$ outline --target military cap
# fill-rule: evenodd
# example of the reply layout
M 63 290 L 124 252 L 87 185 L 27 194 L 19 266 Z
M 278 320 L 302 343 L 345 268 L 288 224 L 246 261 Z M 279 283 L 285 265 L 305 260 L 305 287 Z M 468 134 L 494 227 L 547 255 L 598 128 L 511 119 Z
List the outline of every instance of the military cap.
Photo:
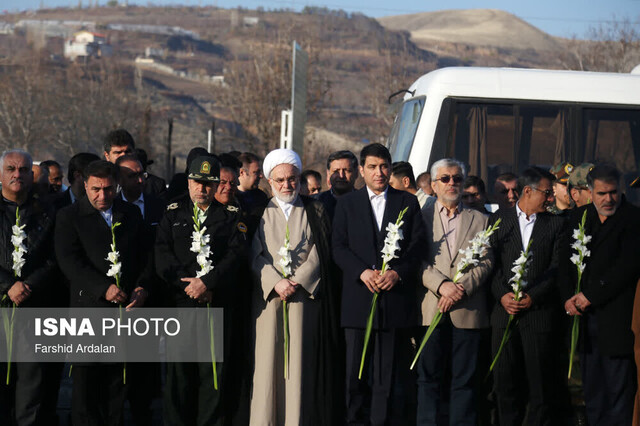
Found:
M 582 164 L 574 168 L 569 177 L 568 182 L 568 187 L 587 187 L 587 176 L 589 172 L 594 168 L 594 164 L 590 163 L 582 163 Z
M 567 184 L 569 177 L 573 171 L 574 168 L 573 165 L 568 162 L 564 162 L 553 166 L 549 171 L 554 175 L 557 183 Z
M 198 156 L 190 164 L 188 172 L 188 179 L 203 181 L 219 182 L 220 178 L 220 165 L 219 160 L 215 157 L 210 155 L 208 156 Z

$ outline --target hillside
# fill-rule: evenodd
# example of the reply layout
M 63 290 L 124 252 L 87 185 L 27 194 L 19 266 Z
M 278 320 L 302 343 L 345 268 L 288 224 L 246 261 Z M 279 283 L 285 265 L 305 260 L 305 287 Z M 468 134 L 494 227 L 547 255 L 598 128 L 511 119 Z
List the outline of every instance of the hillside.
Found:
M 70 150 L 97 149 L 99 137 L 110 127 L 126 125 L 152 154 L 156 174 L 165 174 L 168 121 L 173 120 L 173 159 L 176 169 L 182 169 L 187 151 L 195 145 L 206 146 L 206 132 L 214 122 L 217 151 L 250 149 L 260 153 L 277 144 L 281 110 L 289 107 L 291 43 L 295 40 L 309 53 L 309 75 L 308 162 L 321 165 L 327 147 L 356 147 L 365 141 L 384 141 L 394 117 L 388 113 L 387 97 L 437 67 L 457 65 L 535 67 L 558 68 L 556 41 L 512 16 L 500 11 L 456 11 L 374 20 L 363 15 L 319 8 L 306 8 L 304 12 L 184 7 L 130 7 L 83 9 L 56 9 L 2 16 L 1 20 L 16 27 L 13 33 L 0 34 L 0 104 L 3 84 L 11 90 L 10 104 L 30 93 L 27 86 L 19 93 L 26 79 L 16 79 L 16 65 L 52 94 L 45 97 L 52 107 L 40 114 L 50 114 L 52 129 L 30 130 L 29 140 L 20 141 L 19 131 L 8 140 L 6 126 L 0 119 L 0 147 L 19 145 L 36 153 L 40 158 L 49 156 L 65 162 Z M 104 33 L 113 48 L 113 57 L 72 64 L 61 57 L 64 38 L 81 29 Z M 161 67 L 136 66 L 135 57 L 144 56 L 147 47 L 159 53 L 152 59 Z M 77 110 L 88 117 L 69 124 L 73 117 L 60 115 L 59 111 Z M 102 96 L 94 88 L 105 84 L 105 72 L 111 71 L 111 88 Z M 45 35 L 40 22 L 60 21 Z M 133 106 L 125 114 L 117 100 L 124 99 Z M 213 76 L 224 79 L 224 85 L 209 83 Z M 64 99 L 64 108 L 55 105 L 56 98 Z M 503 40 L 511 39 L 519 48 L 512 48 Z M 254 117 L 248 123 L 239 111 Z M 486 40 L 487 45 L 473 45 L 479 40 Z M 271 115 L 258 115 L 268 108 Z M 83 96 L 95 96 L 89 103 Z M 110 96 L 108 105 L 100 102 Z
M 410 32 L 412 41 L 419 47 L 427 49 L 436 42 L 457 43 L 507 49 L 532 49 L 538 51 L 558 51 L 564 49 L 556 39 L 513 15 L 501 10 L 481 9 L 471 10 L 450 10 L 384 17 L 377 20 L 386 28 L 392 30 Z

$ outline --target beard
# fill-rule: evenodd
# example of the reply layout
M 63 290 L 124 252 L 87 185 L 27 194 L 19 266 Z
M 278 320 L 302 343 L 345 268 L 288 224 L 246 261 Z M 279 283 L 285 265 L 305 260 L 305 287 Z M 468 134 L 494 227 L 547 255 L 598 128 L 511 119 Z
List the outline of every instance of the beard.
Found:
M 272 192 L 275 197 L 282 202 L 291 204 L 295 201 L 298 196 L 299 192 L 299 188 L 297 187 L 294 189 L 292 193 L 284 193 L 280 192 L 277 188 L 272 185 L 271 186 Z
M 347 193 L 352 191 L 353 188 L 350 182 L 346 180 L 340 180 L 342 179 L 338 180 L 335 180 L 330 183 L 332 184 L 331 188 L 336 195 L 343 195 Z

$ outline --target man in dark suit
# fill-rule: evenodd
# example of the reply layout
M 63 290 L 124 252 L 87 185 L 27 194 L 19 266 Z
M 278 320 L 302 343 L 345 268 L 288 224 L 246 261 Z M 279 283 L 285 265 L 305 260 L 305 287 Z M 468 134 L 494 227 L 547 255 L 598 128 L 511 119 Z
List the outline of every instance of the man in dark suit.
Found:
M 85 197 L 59 211 L 55 230 L 55 250 L 61 269 L 70 282 L 72 307 L 115 307 L 119 304 L 129 308 L 143 305 L 147 296 L 148 256 L 150 249 L 149 237 L 139 209 L 116 198 L 117 166 L 102 160 L 90 163 L 85 170 Z M 75 364 L 73 370 L 72 417 L 73 425 L 120 424 L 126 392 L 123 382 L 123 364 Z M 111 225 L 118 222 L 122 224 L 115 229 L 116 250 L 120 253 L 121 273 L 120 287 L 116 286 L 115 279 L 106 275 L 111 265 L 106 258 L 111 249 L 112 236 Z
M 553 201 L 552 175 L 546 171 L 538 168 L 530 168 L 524 171 L 518 182 L 519 199 L 514 206 L 501 208 L 490 217 L 490 225 L 502 218 L 499 230 L 490 238 L 496 260 L 491 286 L 492 293 L 496 301 L 491 317 L 494 353 L 498 349 L 510 315 L 515 315 L 516 321 L 511 324 L 512 332 L 494 369 L 494 382 L 500 421 L 500 425 L 522 425 L 528 403 L 528 418 L 526 424 L 537 425 L 562 424 L 554 407 L 554 399 L 563 383 L 558 367 L 557 326 L 561 313 L 561 305 L 556 289 L 555 280 L 565 219 L 546 213 L 546 206 Z M 532 261 L 523 279 L 527 282 L 520 301 L 515 301 L 515 295 L 509 281 L 512 277 L 514 262 L 530 242 Z
M 68 179 L 70 186 L 65 191 L 55 194 L 52 199 L 52 203 L 57 211 L 67 206 L 72 204 L 80 198 L 84 197 L 85 195 L 83 172 L 87 165 L 100 158 L 96 155 L 91 153 L 78 153 L 69 160 L 68 169 Z
M 135 154 L 139 160 L 143 168 L 145 175 L 144 194 L 151 194 L 165 201 L 166 203 L 167 189 L 166 181 L 162 178 L 153 174 L 149 173 L 147 169 L 149 165 L 153 164 L 154 160 L 149 160 L 146 151 L 140 148 L 135 148 Z
M 362 149 L 360 172 L 367 186 L 338 199 L 333 226 L 333 258 L 343 273 L 341 325 L 345 328 L 347 381 L 347 423 L 352 424 L 405 424 L 407 394 L 410 390 L 409 371 L 411 345 L 409 328 L 418 325 L 416 290 L 419 270 L 425 247 L 425 230 L 417 199 L 411 194 L 393 189 L 388 184 L 391 171 L 391 158 L 387 149 L 379 144 L 371 144 Z M 405 238 L 399 242 L 400 248 L 396 253 L 397 258 L 390 261 L 390 269 L 381 276 L 382 260 L 381 251 L 384 245 L 387 224 L 396 222 L 399 212 L 408 207 L 401 229 Z M 380 293 L 363 380 L 358 379 L 366 325 L 374 293 Z
M 338 198 L 353 191 L 357 176 L 358 162 L 357 157 L 350 151 L 346 150 L 342 150 L 331 153 L 327 160 L 327 180 L 328 190 L 318 194 L 317 199 L 324 204 L 326 210 L 331 220 L 333 219 Z
M 0 294 L 7 297 L 6 306 L 33 307 L 57 307 L 62 305 L 59 287 L 50 279 L 57 271 L 52 251 L 53 243 L 54 211 L 49 206 L 32 193 L 33 180 L 32 159 L 28 153 L 18 150 L 4 151 L 0 159 L 0 175 L 2 184 L 0 206 Z M 60 363 L 16 363 L 14 358 L 12 362 L 11 379 L 15 386 L 15 417 L 13 421 L 8 418 L 11 411 L 9 393 L 11 388 L 3 383 L 0 387 L 0 423 L 25 425 L 48 424 L 56 421 L 56 406 L 61 368 Z M 24 265 L 18 268 L 14 256 L 14 245 L 12 241 L 12 228 L 16 223 L 17 212 L 26 237 L 23 242 L 27 252 L 22 256 L 25 261 Z M 24 324 L 16 323 L 18 335 Z M 3 362 L 2 367 L 5 378 L 7 364 Z
M 634 399 L 636 389 L 633 350 L 634 339 L 631 327 L 634 295 L 640 271 L 637 244 L 640 239 L 640 210 L 626 201 L 620 190 L 621 173 L 612 166 L 596 165 L 587 176 L 587 182 L 593 203 L 577 209 L 570 222 L 570 229 L 576 229 L 586 209 L 585 234 L 593 237 L 587 246 L 592 255 L 584 260 L 586 267 L 582 276 L 580 293 L 573 295 L 577 281 L 577 268 L 568 260 L 575 252 L 569 247 L 575 239 L 567 238 L 560 283 L 564 284 L 565 308 L 568 315 L 582 315 L 580 335 L 582 339 L 581 364 L 586 411 L 589 424 L 630 425 L 632 420 Z
M 117 158 L 115 165 L 119 167 L 119 182 L 121 190 L 118 196 L 122 200 L 135 205 L 139 208 L 145 222 L 151 227 L 155 227 L 159 224 L 165 209 L 165 204 L 162 199 L 153 194 L 144 192 L 145 184 L 145 172 L 143 167 L 137 156 L 130 154 Z
M 155 232 L 165 210 L 165 202 L 152 193 L 144 193 L 145 185 L 145 172 L 141 161 L 133 154 L 127 154 L 116 159 L 116 164 L 119 168 L 119 182 L 121 189 L 118 198 L 134 205 L 139 208 L 145 222 L 150 228 L 152 242 L 155 242 Z M 154 396 L 159 395 L 160 385 L 160 374 L 159 363 L 138 363 L 136 369 L 132 369 L 129 378 L 129 400 L 131 404 L 131 412 L 136 426 L 151 425 L 151 404 Z M 164 305 L 161 295 L 161 281 L 154 273 L 153 278 L 154 288 L 145 304 L 148 307 L 155 307 Z

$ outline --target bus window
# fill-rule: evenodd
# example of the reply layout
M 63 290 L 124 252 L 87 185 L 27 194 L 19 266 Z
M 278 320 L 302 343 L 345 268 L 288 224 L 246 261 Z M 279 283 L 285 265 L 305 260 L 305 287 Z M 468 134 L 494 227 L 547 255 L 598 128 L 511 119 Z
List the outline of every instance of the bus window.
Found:
M 596 161 L 613 163 L 622 172 L 627 186 L 638 174 L 638 160 L 640 160 L 640 110 L 622 110 L 585 108 L 583 112 L 583 133 L 584 137 L 583 144 L 585 161 L 595 160 Z M 630 199 L 636 203 L 640 198 L 637 190 L 626 191 Z
M 425 98 L 421 97 L 407 101 L 403 104 L 401 109 L 392 128 L 388 145 L 393 161 L 407 161 L 413 144 L 416 132 L 424 106 Z

